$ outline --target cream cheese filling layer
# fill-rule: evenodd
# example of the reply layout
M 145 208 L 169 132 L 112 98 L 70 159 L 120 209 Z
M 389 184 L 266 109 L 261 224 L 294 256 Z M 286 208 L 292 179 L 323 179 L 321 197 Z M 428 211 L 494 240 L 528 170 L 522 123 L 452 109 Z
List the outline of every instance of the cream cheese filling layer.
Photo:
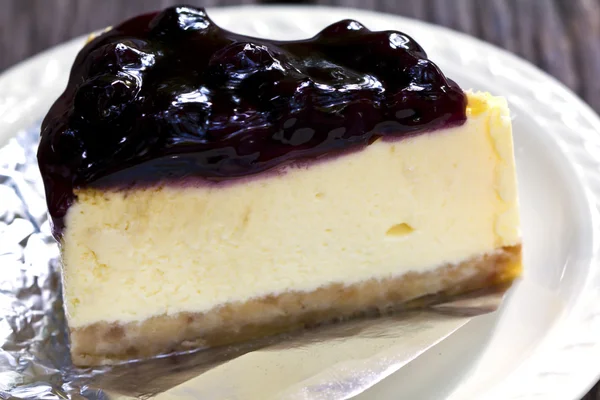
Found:
M 517 193 L 510 119 L 505 100 L 484 94 L 469 94 L 468 120 L 464 125 L 395 141 L 377 141 L 363 150 L 307 165 L 287 166 L 276 174 L 267 174 L 237 183 L 158 186 L 119 191 L 80 190 L 76 201 L 68 212 L 63 240 L 63 278 L 66 309 L 70 327 L 75 328 L 101 321 L 133 322 L 157 315 L 207 311 L 221 304 L 290 291 L 310 291 L 331 283 L 353 284 L 373 278 L 380 279 L 399 276 L 411 271 L 425 272 L 447 263 L 456 263 L 520 243 Z

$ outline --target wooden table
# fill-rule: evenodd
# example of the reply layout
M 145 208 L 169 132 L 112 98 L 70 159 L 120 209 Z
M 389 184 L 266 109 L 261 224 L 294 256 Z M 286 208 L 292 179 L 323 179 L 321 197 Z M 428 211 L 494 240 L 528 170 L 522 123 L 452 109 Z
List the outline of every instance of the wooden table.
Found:
M 439 24 L 470 34 L 509 50 L 532 62 L 560 80 L 586 100 L 596 111 L 600 111 L 600 0 L 297 0 L 289 3 L 336 5 L 363 8 L 398 14 Z M 141 12 L 161 8 L 178 2 L 209 7 L 240 4 L 273 3 L 278 1 L 261 0 L 43 0 L 0 0 L 0 71 L 42 50 L 76 36 L 104 27 Z M 600 399 L 600 382 L 585 396 L 585 400 Z

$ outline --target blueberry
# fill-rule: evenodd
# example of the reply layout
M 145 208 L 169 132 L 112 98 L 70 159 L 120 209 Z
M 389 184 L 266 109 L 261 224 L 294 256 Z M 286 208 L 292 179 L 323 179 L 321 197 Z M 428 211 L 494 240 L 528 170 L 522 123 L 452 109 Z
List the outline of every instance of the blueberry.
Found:
M 156 16 L 150 23 L 151 34 L 154 34 L 160 37 L 165 37 L 174 34 L 178 34 L 186 32 L 196 32 L 203 31 L 209 28 L 213 24 L 203 8 L 195 8 L 182 6 L 168 8 Z
M 238 79 L 242 79 L 256 72 L 269 71 L 278 71 L 282 73 L 285 71 L 284 65 L 270 49 L 266 46 L 254 43 L 240 42 L 236 42 L 216 52 L 211 58 L 208 64 L 208 69 L 213 71 L 218 70 L 229 78 Z
M 165 110 L 155 116 L 155 119 L 158 123 L 158 134 L 165 140 L 167 147 L 181 145 L 205 143 L 208 139 L 207 134 L 207 126 L 209 118 L 211 114 L 211 105 L 213 101 L 213 94 L 210 89 L 203 87 L 195 87 L 182 83 L 172 82 L 169 87 L 162 90 L 161 96 L 169 99 Z
M 155 117 L 158 122 L 158 134 L 164 139 L 166 148 L 196 144 L 204 144 L 208 142 L 207 131 L 207 122 L 210 115 L 210 110 L 202 104 L 198 103 L 187 103 L 174 105 L 167 110 L 159 114 Z
M 406 50 L 406 47 L 413 47 L 404 35 L 391 31 L 371 32 L 358 36 L 354 41 L 352 38 L 326 48 L 329 56 L 343 67 L 366 74 L 370 74 L 394 88 L 406 86 L 412 81 L 405 71 L 418 63 L 419 57 L 418 53 L 419 49 L 415 48 L 415 52 Z
M 401 49 L 406 50 L 410 52 L 415 56 L 421 58 L 427 58 L 427 55 L 421 46 L 409 36 L 403 33 L 393 31 L 384 32 L 384 35 L 387 36 L 387 41 L 391 49 Z
M 141 81 L 133 75 L 122 73 L 116 74 L 106 74 L 97 76 L 90 79 L 79 87 L 74 99 L 74 107 L 75 113 L 80 115 L 86 121 L 92 123 L 107 123 L 118 118 L 123 112 L 135 99 L 141 87 Z
M 434 64 L 427 60 L 419 60 L 416 65 L 409 69 L 408 73 L 410 76 L 412 85 L 421 87 L 427 90 L 433 90 L 438 87 L 446 84 L 445 80 L 440 70 Z
M 335 23 L 327 27 L 320 32 L 317 36 L 317 38 L 330 39 L 345 39 L 350 36 L 359 36 L 359 35 L 369 31 L 366 27 L 359 22 L 351 19 L 347 19 Z
M 146 70 L 154 65 L 157 58 L 161 55 L 161 51 L 153 51 L 148 43 L 143 40 L 137 39 L 129 39 L 104 45 L 91 52 L 87 60 L 89 75 L 92 76 L 109 72 L 116 74 L 121 71 L 130 70 L 142 71 Z

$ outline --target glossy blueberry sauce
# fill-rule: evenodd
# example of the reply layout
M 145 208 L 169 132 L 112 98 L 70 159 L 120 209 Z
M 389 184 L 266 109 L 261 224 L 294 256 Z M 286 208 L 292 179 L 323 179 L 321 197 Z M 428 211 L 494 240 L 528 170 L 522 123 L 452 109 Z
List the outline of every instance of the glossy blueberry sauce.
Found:
M 309 160 L 365 146 L 380 137 L 404 137 L 462 123 L 466 120 L 466 97 L 457 84 L 445 77 L 415 41 L 403 33 L 394 31 L 372 32 L 356 21 L 346 20 L 331 25 L 311 39 L 283 42 L 242 36 L 222 29 L 212 22 L 203 9 L 181 6 L 133 18 L 94 39 L 81 50 L 74 63 L 67 88 L 50 110 L 43 122 L 38 158 L 45 185 L 48 204 L 57 238 L 63 227 L 65 213 L 74 200 L 74 189 L 85 187 L 117 187 L 193 178 L 218 181 L 256 174 L 290 161 Z

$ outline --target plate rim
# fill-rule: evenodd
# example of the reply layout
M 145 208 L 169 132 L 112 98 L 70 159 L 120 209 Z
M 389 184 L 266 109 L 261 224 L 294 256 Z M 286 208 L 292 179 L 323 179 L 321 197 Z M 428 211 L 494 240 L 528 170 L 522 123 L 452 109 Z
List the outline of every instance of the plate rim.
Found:
M 221 14 L 245 11 L 276 13 L 286 12 L 325 13 L 367 15 L 373 18 L 384 19 L 401 26 L 403 22 L 455 38 L 485 52 L 488 63 L 491 55 L 507 62 L 511 69 L 534 76 L 545 82 L 548 90 L 563 104 L 569 104 L 576 109 L 578 115 L 588 126 L 581 129 L 568 129 L 565 137 L 558 137 L 556 133 L 549 136 L 565 151 L 565 157 L 578 174 L 579 182 L 586 194 L 586 198 L 594 227 L 600 220 L 600 160 L 594 157 L 600 153 L 600 118 L 592 108 L 562 83 L 530 62 L 497 46 L 456 30 L 403 16 L 356 8 L 315 5 L 242 5 L 208 8 L 209 13 Z M 529 387 L 536 386 L 534 391 L 502 392 L 502 397 L 498 397 L 495 389 L 485 396 L 505 399 L 556 398 L 557 384 L 546 384 L 551 381 L 559 381 L 563 388 L 559 393 L 576 400 L 585 394 L 600 378 L 600 268 L 600 259 L 598 229 L 592 231 L 592 255 L 588 264 L 586 280 L 570 314 L 561 320 L 562 327 L 573 322 L 583 330 L 576 338 L 566 338 L 555 333 L 551 344 L 545 343 L 552 348 L 546 350 L 546 356 L 550 352 L 557 354 L 554 360 L 564 360 L 564 351 L 580 350 L 577 366 L 557 377 L 554 367 L 557 361 L 552 363 L 538 362 L 525 372 L 519 368 L 498 386 L 503 387 L 519 372 L 518 381 L 526 379 Z M 0 74 L 0 147 L 19 132 L 18 126 L 2 123 L 2 116 L 6 114 L 7 108 L 2 108 L 2 101 L 12 94 L 16 101 L 32 97 L 31 86 L 22 85 L 21 90 L 13 88 L 20 86 L 10 82 L 54 56 L 63 53 L 85 39 L 85 34 L 41 52 L 8 68 Z M 21 117 L 23 125 L 32 124 L 38 117 Z M 36 98 L 27 106 L 31 109 L 39 107 L 40 99 Z M 551 108 L 556 116 L 565 117 L 562 110 Z M 557 104 L 550 104 L 541 97 L 539 100 L 545 105 L 553 107 Z M 531 359 L 541 352 L 541 346 L 532 353 Z M 579 121 L 577 128 L 582 127 L 583 122 Z M 10 113 L 11 103 L 7 106 Z

